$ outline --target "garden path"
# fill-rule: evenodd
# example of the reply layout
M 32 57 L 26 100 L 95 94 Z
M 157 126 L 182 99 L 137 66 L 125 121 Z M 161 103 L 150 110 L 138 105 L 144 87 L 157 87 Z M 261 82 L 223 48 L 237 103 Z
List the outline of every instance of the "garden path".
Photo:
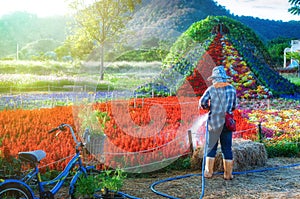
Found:
M 246 174 L 235 175 L 233 180 L 229 181 L 224 181 L 221 175 L 217 175 L 212 178 L 205 181 L 205 194 L 203 199 L 283 199 L 300 199 L 300 166 L 294 166 L 296 167 L 291 167 L 276 169 L 264 172 L 254 172 Z M 153 173 L 140 178 L 128 178 L 124 181 L 124 185 L 121 191 L 132 196 L 138 197 L 142 199 L 161 199 L 166 198 L 156 194 L 151 191 L 150 186 L 153 183 L 167 178 L 171 178 L 188 174 L 199 174 L 199 171 L 184 170 L 186 171 L 171 171 L 163 173 Z M 156 190 L 174 197 L 184 199 L 199 199 L 201 192 L 201 176 L 196 175 L 191 177 L 167 182 L 155 186 Z M 269 168 L 285 166 L 295 164 L 300 165 L 300 157 L 297 158 L 269 158 L 264 168 Z M 64 199 L 68 198 L 65 192 L 62 192 L 58 198 Z M 263 168 L 254 168 L 258 170 Z

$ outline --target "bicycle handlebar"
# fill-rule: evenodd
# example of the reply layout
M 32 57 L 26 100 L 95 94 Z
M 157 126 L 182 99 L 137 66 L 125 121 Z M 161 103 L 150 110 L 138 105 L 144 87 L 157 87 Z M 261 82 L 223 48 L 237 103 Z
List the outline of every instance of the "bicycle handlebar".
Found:
M 58 126 L 59 127 L 54 128 L 49 131 L 48 132 L 48 133 L 52 133 L 57 131 L 58 130 L 64 131 L 65 129 L 64 128 L 65 124 L 62 124 Z
M 49 131 L 48 132 L 48 133 L 52 133 L 58 130 L 58 128 L 54 128 Z
M 81 142 L 78 142 L 77 138 L 76 137 L 73 129 L 71 125 L 67 124 L 64 124 L 64 123 L 60 125 L 59 126 L 48 131 L 48 133 L 52 133 L 58 131 L 56 130 L 65 131 L 65 127 L 68 127 L 69 128 L 73 138 L 76 144 L 76 146 L 80 146 L 81 144 Z

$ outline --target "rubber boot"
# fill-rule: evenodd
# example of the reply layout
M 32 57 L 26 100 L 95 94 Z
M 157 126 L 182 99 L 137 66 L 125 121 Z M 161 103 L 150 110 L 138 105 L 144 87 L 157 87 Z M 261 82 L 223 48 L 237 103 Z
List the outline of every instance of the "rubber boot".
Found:
M 233 178 L 232 172 L 233 168 L 233 160 L 227 160 L 223 159 L 224 173 L 224 179 L 227 180 L 232 180 Z
M 212 178 L 214 165 L 215 159 L 215 158 L 210 157 L 206 157 L 205 169 L 204 176 L 206 178 Z

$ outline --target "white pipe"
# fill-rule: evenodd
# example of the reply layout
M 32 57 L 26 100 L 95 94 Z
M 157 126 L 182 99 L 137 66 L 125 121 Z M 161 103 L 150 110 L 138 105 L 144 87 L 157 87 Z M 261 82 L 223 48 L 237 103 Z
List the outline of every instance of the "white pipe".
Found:
M 288 67 L 286 65 L 286 54 L 287 52 L 291 52 L 291 48 L 285 48 L 284 51 L 284 61 L 283 68 L 284 68 Z

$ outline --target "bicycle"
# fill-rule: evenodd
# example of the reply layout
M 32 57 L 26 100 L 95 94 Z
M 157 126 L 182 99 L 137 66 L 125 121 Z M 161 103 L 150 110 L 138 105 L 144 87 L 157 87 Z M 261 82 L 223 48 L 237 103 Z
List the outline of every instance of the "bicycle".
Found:
M 54 179 L 45 181 L 41 181 L 41 174 L 38 167 L 39 163 L 42 159 L 46 157 L 46 153 L 42 150 L 38 150 L 26 152 L 18 152 L 18 158 L 22 161 L 29 163 L 34 168 L 22 177 L 19 179 L 5 179 L 0 182 L 0 199 L 6 199 L 10 198 L 17 199 L 54 199 L 55 194 L 58 193 L 64 184 L 67 178 L 75 169 L 75 173 L 70 181 L 69 188 L 69 194 L 71 197 L 71 199 L 75 199 L 76 185 L 77 180 L 82 176 L 87 177 L 91 175 L 98 175 L 102 172 L 94 167 L 96 166 L 90 166 L 84 165 L 81 157 L 82 151 L 85 145 L 85 143 L 77 140 L 73 128 L 68 124 L 62 124 L 57 127 L 49 131 L 50 134 L 59 130 L 58 134 L 66 130 L 66 127 L 69 128 L 73 138 L 76 144 L 75 148 L 76 152 L 66 166 Z M 104 187 L 99 187 L 99 189 L 95 191 L 94 198 L 109 198 L 105 197 L 109 191 Z M 37 185 L 39 197 L 36 197 L 34 192 L 31 186 L 32 181 Z M 52 189 L 46 191 L 46 186 L 53 185 Z M 125 198 L 121 196 L 120 198 Z

